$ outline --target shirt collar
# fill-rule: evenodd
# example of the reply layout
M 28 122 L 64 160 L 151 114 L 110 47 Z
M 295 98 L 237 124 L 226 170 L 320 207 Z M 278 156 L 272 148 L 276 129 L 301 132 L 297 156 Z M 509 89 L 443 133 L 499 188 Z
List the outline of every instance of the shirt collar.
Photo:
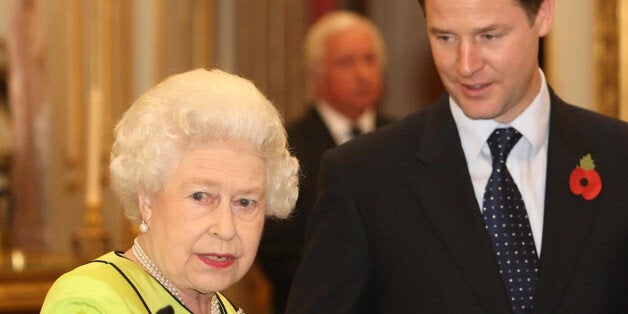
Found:
M 335 110 L 327 103 L 323 101 L 318 101 L 315 106 L 321 116 L 322 119 L 325 124 L 334 138 L 337 144 L 342 143 L 350 139 L 350 130 L 354 124 L 358 126 L 363 133 L 369 132 L 375 129 L 375 123 L 376 115 L 374 109 L 368 109 L 354 122 Z
M 550 103 L 550 98 L 549 91 L 543 71 L 539 69 L 541 80 L 541 87 L 539 92 L 530 105 L 516 118 L 508 125 L 504 125 L 492 120 L 476 120 L 468 118 L 450 95 L 449 99 L 450 109 L 458 129 L 459 134 L 465 134 L 461 137 L 461 142 L 468 164 L 471 164 L 479 155 L 488 138 L 495 128 L 511 126 L 518 130 L 532 147 L 532 152 L 534 156 L 539 152 L 546 140 L 549 127 Z

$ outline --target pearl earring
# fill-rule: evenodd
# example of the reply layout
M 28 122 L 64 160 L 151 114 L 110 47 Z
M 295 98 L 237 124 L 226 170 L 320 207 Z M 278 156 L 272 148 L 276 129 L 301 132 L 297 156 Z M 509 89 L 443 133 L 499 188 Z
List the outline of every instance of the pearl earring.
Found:
M 149 227 L 146 223 L 146 222 L 142 220 L 141 224 L 139 225 L 139 229 L 141 233 L 146 234 L 148 232 L 149 228 Z

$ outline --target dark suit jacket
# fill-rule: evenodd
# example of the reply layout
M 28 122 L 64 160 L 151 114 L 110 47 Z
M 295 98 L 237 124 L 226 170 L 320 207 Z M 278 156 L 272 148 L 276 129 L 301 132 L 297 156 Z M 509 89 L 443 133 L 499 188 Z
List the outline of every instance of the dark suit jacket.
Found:
M 448 95 L 444 95 L 436 104 L 389 126 L 361 137 L 330 151 L 324 156 L 320 176 L 321 193 L 308 223 L 304 256 L 294 280 L 286 313 L 509 313 L 510 307 L 473 189 L 456 126 L 448 106 Z M 542 247 L 535 310 L 539 313 L 612 313 L 628 311 L 628 124 L 568 105 L 551 92 L 551 104 L 545 208 Z M 603 183 L 602 192 L 593 200 L 587 201 L 569 191 L 569 177 L 581 158 L 590 152 Z
M 290 219 L 283 221 L 271 219 L 267 221 L 258 253 L 258 263 L 273 284 L 274 288 L 274 306 L 277 313 L 283 313 L 292 279 L 302 255 L 305 230 L 307 218 L 316 198 L 316 185 L 321 158 L 324 152 L 336 146 L 334 139 L 324 123 L 317 110 L 312 107 L 305 112 L 303 116 L 287 127 L 288 139 L 291 151 L 299 159 L 300 167 L 299 196 L 295 210 Z M 380 115 L 376 115 L 376 128 L 388 124 L 392 121 Z

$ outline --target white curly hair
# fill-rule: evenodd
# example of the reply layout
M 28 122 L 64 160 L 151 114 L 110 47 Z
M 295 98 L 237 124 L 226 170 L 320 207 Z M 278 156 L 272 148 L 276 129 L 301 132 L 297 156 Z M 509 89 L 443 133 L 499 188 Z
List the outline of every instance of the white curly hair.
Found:
M 286 132 L 280 114 L 270 101 L 248 80 L 216 69 L 212 70 L 197 69 L 189 72 L 171 76 L 142 95 L 125 113 L 115 128 L 115 141 L 112 148 L 110 169 L 112 187 L 123 204 L 127 217 L 135 222 L 141 221 L 137 194 L 142 191 L 152 196 L 158 193 L 164 181 L 173 169 L 175 160 L 190 147 L 221 141 L 230 141 L 251 147 L 256 154 L 263 159 L 266 169 L 266 215 L 285 219 L 292 212 L 298 195 L 298 162 L 288 151 Z

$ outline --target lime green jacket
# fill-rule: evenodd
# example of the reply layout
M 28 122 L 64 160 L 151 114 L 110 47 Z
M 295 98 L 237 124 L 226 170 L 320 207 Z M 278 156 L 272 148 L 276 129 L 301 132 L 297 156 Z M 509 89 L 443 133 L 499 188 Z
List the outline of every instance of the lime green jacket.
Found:
M 158 282 L 140 267 L 126 258 L 119 252 L 110 252 L 61 276 L 53 285 L 47 294 L 42 308 L 41 313 L 192 313 L 183 305 Z M 217 293 L 224 314 L 235 314 L 237 309 L 222 295 Z

